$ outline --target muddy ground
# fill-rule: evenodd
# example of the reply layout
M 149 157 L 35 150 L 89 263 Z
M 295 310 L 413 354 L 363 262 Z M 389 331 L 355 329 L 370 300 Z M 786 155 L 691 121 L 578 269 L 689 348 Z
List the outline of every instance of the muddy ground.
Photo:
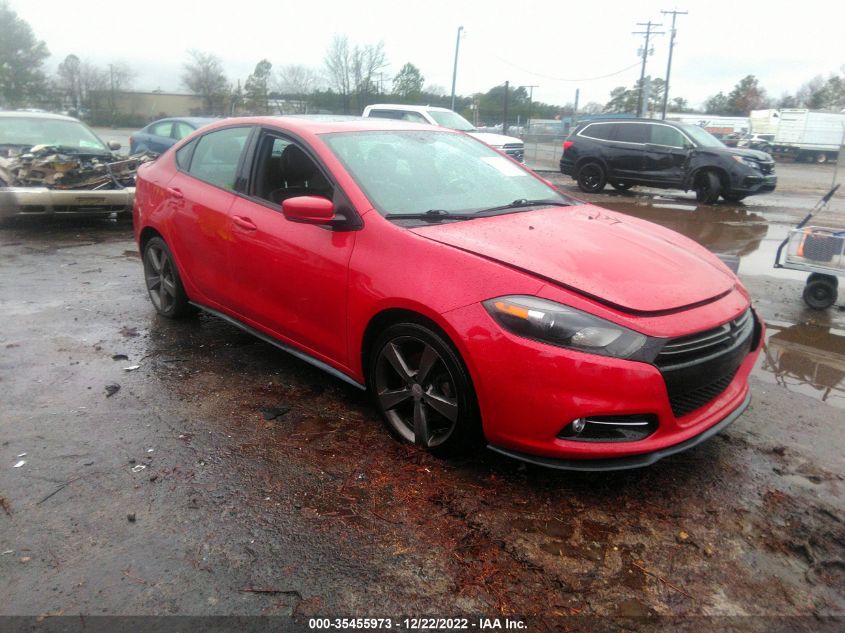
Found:
M 812 313 L 800 301 L 804 275 L 771 268 L 776 245 L 821 193 L 825 183 L 802 172 L 817 166 L 795 166 L 777 194 L 738 205 L 697 206 L 690 194 L 643 192 L 590 196 L 595 202 L 676 228 L 718 252 L 740 257 L 739 271 L 768 327 L 766 346 L 751 380 L 753 405 L 729 430 L 696 448 L 641 470 L 604 474 L 558 472 L 524 465 L 485 451 L 459 461 L 444 461 L 390 439 L 364 394 L 213 317 L 200 316 L 176 323 L 158 318 L 147 299 L 130 226 L 110 220 L 24 223 L 0 231 L 0 615 L 283 615 L 306 627 L 309 616 L 531 616 L 531 630 L 614 630 L 685 623 L 694 631 L 729 626 L 737 630 L 841 630 L 830 617 L 845 614 L 845 312 L 839 307 Z M 843 199 L 835 199 L 832 212 L 818 220 L 845 225 Z M 549 174 L 565 191 L 574 192 L 571 179 Z M 631 619 L 669 615 L 679 619 Z

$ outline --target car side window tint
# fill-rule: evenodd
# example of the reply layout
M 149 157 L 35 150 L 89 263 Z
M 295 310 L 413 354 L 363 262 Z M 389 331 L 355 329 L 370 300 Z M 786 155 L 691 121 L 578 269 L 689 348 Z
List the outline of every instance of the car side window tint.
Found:
M 618 126 L 616 140 L 631 143 L 639 143 L 643 144 L 651 142 L 651 133 L 649 124 L 641 123 L 620 123 Z
M 371 110 L 369 113 L 369 117 L 384 118 L 401 120 L 403 117 L 403 112 L 395 110 Z
M 613 131 L 615 127 L 615 124 L 607 123 L 596 123 L 588 126 L 582 133 L 581 135 L 596 139 L 605 140 L 613 140 Z
M 680 148 L 685 147 L 685 139 L 679 131 L 671 127 L 663 125 L 653 125 L 651 128 L 651 136 L 650 143 L 658 145 Z
M 254 196 L 278 205 L 287 199 L 302 196 L 319 196 L 333 200 L 333 187 L 320 168 L 304 148 L 291 140 L 268 133 L 263 136 L 258 146 L 258 154 L 252 181 L 253 185 L 251 190 Z
M 195 130 L 191 126 L 186 123 L 182 122 L 176 122 L 174 125 L 174 129 L 172 135 L 172 137 L 178 140 L 183 138 L 193 132 Z
M 171 135 L 172 127 L 172 122 L 168 121 L 166 122 L 162 122 L 155 125 L 150 129 L 150 134 L 157 136 L 161 136 L 168 137 Z
M 191 141 L 191 142 L 178 149 L 175 154 L 175 160 L 178 168 L 185 171 L 189 169 L 191 158 L 197 141 Z
M 233 190 L 235 183 L 238 164 L 251 128 L 247 127 L 235 127 L 211 132 L 201 137 L 198 141 L 188 170 L 191 175 L 215 185 L 223 188 Z
M 403 112 L 402 120 L 408 121 L 410 122 L 427 124 L 428 122 L 423 115 L 416 112 Z

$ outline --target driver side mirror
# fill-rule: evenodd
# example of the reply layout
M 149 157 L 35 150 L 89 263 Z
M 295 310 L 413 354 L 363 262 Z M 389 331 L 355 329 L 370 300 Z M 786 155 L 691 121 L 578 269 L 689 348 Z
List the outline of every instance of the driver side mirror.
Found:
M 310 224 L 322 225 L 331 223 L 335 216 L 334 203 L 326 198 L 321 196 L 300 196 L 287 199 L 282 202 L 282 209 L 284 217 L 291 221 Z

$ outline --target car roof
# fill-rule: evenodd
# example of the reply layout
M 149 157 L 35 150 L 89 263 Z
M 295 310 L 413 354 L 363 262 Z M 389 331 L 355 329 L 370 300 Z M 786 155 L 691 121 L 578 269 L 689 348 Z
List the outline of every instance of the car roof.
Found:
M 445 107 L 433 106 L 414 105 L 402 104 L 373 104 L 367 107 L 370 109 L 390 109 L 411 111 L 418 112 L 430 111 L 451 112 L 453 111 Z
M 199 126 L 202 126 L 214 122 L 222 120 L 220 117 L 194 117 L 188 116 L 186 117 L 176 116 L 174 117 L 165 117 L 151 122 L 147 125 L 152 125 L 160 122 L 173 121 L 178 121 L 185 122 Z
M 78 119 L 68 116 L 58 114 L 43 112 L 15 111 L 0 111 L 0 117 L 7 118 L 26 118 L 39 119 L 60 120 L 78 122 L 80 121 Z
M 294 132 L 298 132 L 306 134 L 320 134 L 344 132 L 403 130 L 401 131 L 419 131 L 460 134 L 459 132 L 445 128 L 435 127 L 428 124 L 407 122 L 390 119 L 328 115 L 289 115 L 282 116 L 241 117 L 222 119 L 206 129 L 242 125 L 265 125 L 282 127 Z

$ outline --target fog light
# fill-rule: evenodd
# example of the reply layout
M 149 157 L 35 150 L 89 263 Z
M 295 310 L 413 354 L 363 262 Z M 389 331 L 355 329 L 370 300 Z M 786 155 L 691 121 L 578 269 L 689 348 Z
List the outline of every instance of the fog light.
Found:
M 571 423 L 572 430 L 575 435 L 580 434 L 584 429 L 586 425 L 586 421 L 582 418 L 578 418 Z
M 564 427 L 556 437 L 563 439 L 591 442 L 632 442 L 644 439 L 656 431 L 658 427 L 658 420 L 655 414 L 636 414 L 632 415 L 610 416 L 592 416 L 575 419 Z

